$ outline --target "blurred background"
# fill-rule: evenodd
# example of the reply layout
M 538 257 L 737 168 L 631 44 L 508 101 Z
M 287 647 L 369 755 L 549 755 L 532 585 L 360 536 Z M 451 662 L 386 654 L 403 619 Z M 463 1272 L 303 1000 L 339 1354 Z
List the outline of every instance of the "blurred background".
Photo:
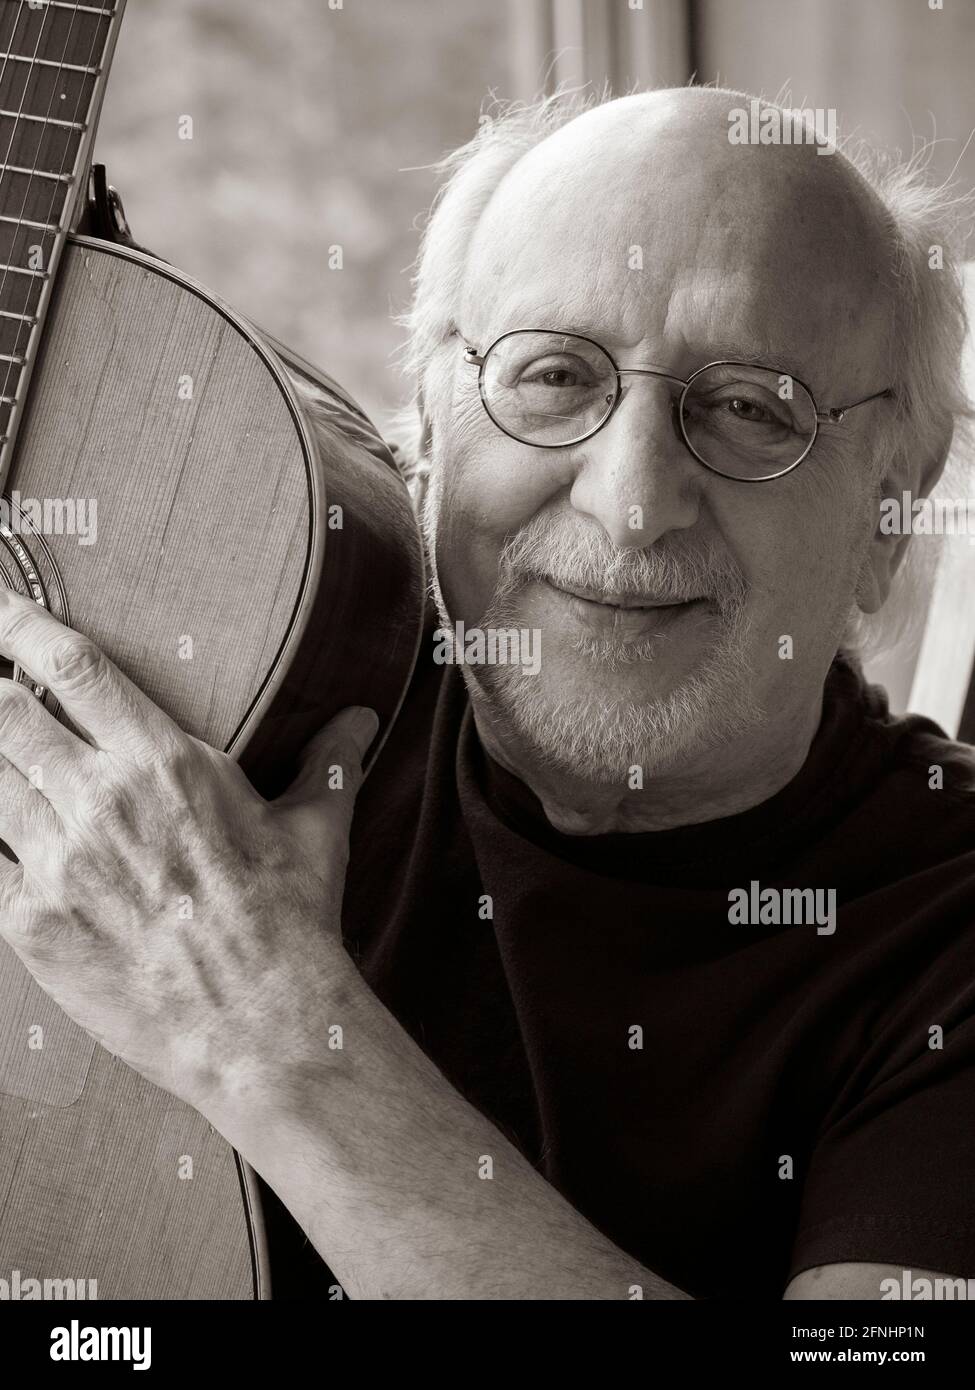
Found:
M 492 97 L 528 99 L 559 84 L 611 83 L 613 90 L 714 80 L 802 107 L 836 108 L 841 128 L 909 155 L 918 139 L 936 139 L 930 170 L 937 180 L 956 174 L 964 191 L 975 187 L 974 0 L 492 0 L 129 0 L 95 152 L 124 201 L 135 239 L 188 272 L 252 320 L 337 378 L 384 430 L 411 392 L 394 361 L 404 335 L 391 319 L 408 305 L 410 269 L 436 182 L 429 165 L 476 132 L 480 110 Z M 968 702 L 967 727 L 975 728 L 974 698 L 961 674 L 975 642 L 971 540 L 961 538 L 956 565 L 941 566 L 943 630 L 933 619 L 925 633 L 924 688 L 918 693 L 917 645 L 876 670 L 901 709 L 910 701 L 956 731 Z M 958 633 L 966 601 L 971 617 Z

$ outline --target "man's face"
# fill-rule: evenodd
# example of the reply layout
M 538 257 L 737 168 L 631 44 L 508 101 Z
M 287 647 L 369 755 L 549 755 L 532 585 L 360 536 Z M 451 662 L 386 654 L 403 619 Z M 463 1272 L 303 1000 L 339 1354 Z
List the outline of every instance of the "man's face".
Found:
M 589 440 L 562 448 L 541 450 L 508 437 L 491 422 L 479 399 L 476 369 L 462 362 L 466 343 L 483 353 L 500 334 L 527 326 L 577 332 L 602 343 L 620 366 L 651 366 L 683 378 L 714 359 L 757 360 L 808 383 L 821 411 L 886 387 L 890 305 L 870 270 L 879 257 L 873 211 L 841 156 L 818 156 L 814 147 L 736 146 L 727 141 L 729 97 L 713 92 L 683 92 L 628 99 L 581 117 L 523 158 L 495 193 L 472 238 L 456 336 L 439 359 L 446 391 L 433 413 L 432 474 L 424 521 L 433 547 L 442 617 L 470 628 L 519 627 L 541 632 L 540 671 L 497 665 L 464 668 L 476 703 L 538 759 L 595 783 L 619 780 L 634 763 L 650 773 L 690 762 L 715 744 L 808 710 L 817 702 L 868 557 L 876 519 L 869 450 L 873 404 L 822 430 L 813 451 L 795 471 L 777 480 L 750 484 L 713 474 L 691 456 L 674 426 L 674 386 L 649 376 L 624 376 L 627 392 L 608 424 Z

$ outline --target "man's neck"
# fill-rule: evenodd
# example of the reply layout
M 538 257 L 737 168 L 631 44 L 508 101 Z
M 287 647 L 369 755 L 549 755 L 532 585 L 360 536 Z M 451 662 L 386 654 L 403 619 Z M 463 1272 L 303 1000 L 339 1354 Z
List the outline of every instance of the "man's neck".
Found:
M 657 831 L 733 816 L 769 799 L 790 782 L 804 765 L 822 717 L 822 694 L 808 710 L 766 723 L 752 736 L 698 754 L 685 765 L 647 776 L 646 784 L 638 791 L 621 784 L 594 784 L 547 767 L 490 715 L 479 699 L 471 699 L 479 739 L 490 757 L 522 782 L 536 795 L 552 828 L 561 833 L 580 836 Z

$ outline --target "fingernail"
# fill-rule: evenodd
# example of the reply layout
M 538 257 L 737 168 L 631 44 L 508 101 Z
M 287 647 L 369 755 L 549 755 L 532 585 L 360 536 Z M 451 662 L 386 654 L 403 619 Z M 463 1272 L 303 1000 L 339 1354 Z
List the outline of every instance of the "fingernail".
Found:
M 368 707 L 360 706 L 352 706 L 348 715 L 351 734 L 359 752 L 360 758 L 364 755 L 379 729 L 379 718 L 375 711 Z

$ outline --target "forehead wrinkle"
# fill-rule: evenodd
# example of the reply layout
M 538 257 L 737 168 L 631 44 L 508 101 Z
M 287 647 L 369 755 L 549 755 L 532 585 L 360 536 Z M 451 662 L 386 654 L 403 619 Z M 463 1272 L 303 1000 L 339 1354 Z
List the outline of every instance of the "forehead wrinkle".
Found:
M 756 363 L 789 374 L 809 386 L 815 393 L 822 388 L 822 363 L 807 335 L 798 330 L 794 321 L 756 310 L 757 295 L 739 277 L 725 277 L 719 288 L 692 283 L 675 286 L 669 303 L 665 331 L 668 340 L 679 344 L 696 366 L 719 359 Z
M 624 331 L 609 296 L 598 294 L 588 298 L 582 295 L 554 300 L 550 297 L 536 300 L 523 293 L 512 303 L 506 303 L 490 316 L 491 332 L 487 335 L 490 341 L 514 329 L 538 328 L 593 338 L 608 347 L 623 348 L 636 346 L 644 336 L 642 326 L 630 334 Z
M 579 324 L 603 323 L 623 340 L 639 341 L 643 331 L 643 317 L 633 283 L 619 273 L 626 267 L 626 244 L 613 247 L 583 223 L 570 236 L 562 229 L 553 236 L 550 229 L 540 230 L 533 217 L 520 239 L 506 239 L 503 263 L 489 269 L 484 262 L 496 259 L 489 253 L 482 255 L 476 241 L 471 248 L 460 311 L 466 322 L 473 321 L 490 326 L 494 337 L 509 327 L 543 325 L 555 320 Z

